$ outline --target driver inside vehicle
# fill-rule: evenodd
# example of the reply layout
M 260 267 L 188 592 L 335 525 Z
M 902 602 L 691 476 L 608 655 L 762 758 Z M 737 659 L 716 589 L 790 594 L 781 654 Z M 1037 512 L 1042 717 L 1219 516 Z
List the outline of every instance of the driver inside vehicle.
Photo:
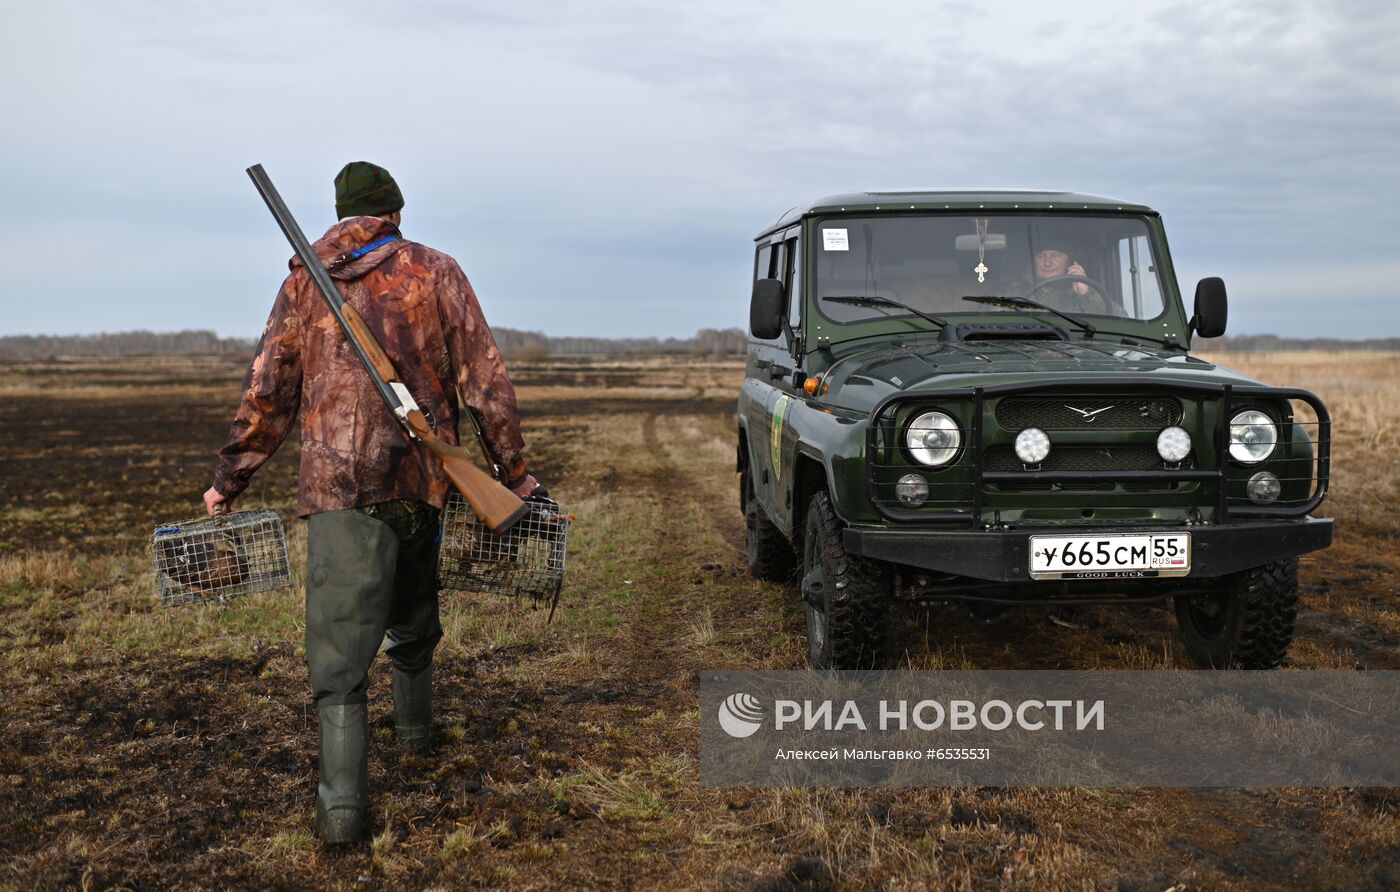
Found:
M 1097 314 L 1112 314 L 1107 298 L 1090 285 L 1067 277 L 1088 277 L 1085 269 L 1074 257 L 1074 247 L 1070 238 L 1063 232 L 1056 230 L 1042 230 L 1036 245 L 1032 265 L 1033 283 L 1030 276 L 1023 276 L 1021 281 L 1012 286 L 1016 295 L 1033 299 L 1061 311 Z

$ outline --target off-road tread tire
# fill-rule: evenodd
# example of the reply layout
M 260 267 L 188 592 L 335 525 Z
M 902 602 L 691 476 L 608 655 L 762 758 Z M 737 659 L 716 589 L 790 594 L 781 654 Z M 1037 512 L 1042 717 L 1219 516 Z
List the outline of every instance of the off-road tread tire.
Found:
M 782 582 L 790 579 L 797 567 L 797 557 L 792 546 L 764 512 L 754 493 L 750 472 L 746 470 L 741 473 L 741 492 L 744 496 L 746 548 L 750 572 L 756 578 L 769 581 Z
M 882 665 L 889 626 L 891 591 L 889 570 L 886 565 L 848 554 L 844 546 L 843 531 L 828 494 L 823 491 L 815 494 L 809 502 L 806 523 L 816 525 L 816 545 L 827 569 L 827 614 L 826 633 L 829 657 L 826 665 L 813 665 L 817 669 L 873 669 Z M 843 590 L 835 586 L 843 578 L 846 584 Z M 808 542 L 804 528 L 802 543 Z
M 1298 607 L 1298 561 L 1292 557 L 1238 573 L 1232 588 L 1234 603 L 1227 606 L 1227 620 L 1219 638 L 1207 641 L 1194 634 L 1184 601 L 1178 600 L 1177 607 L 1178 621 L 1188 652 L 1199 665 L 1208 668 L 1255 669 L 1263 670 L 1275 669 L 1283 663 L 1294 634 Z

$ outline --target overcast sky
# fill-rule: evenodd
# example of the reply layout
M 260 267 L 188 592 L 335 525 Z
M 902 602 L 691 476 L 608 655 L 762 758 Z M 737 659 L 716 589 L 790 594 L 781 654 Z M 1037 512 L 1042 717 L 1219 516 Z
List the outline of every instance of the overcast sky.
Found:
M 1099 193 L 1149 204 L 1163 213 L 1184 292 L 1202 275 L 1223 275 L 1231 295 L 1231 332 L 1354 337 L 1400 336 L 1400 4 L 1375 2 L 802 2 L 663 4 L 635 2 L 195 2 L 85 3 L 0 1 L 5 23 L 0 35 L 0 188 L 7 210 L 0 218 L 0 334 L 213 328 L 224 335 L 256 336 L 285 273 L 289 249 L 242 170 L 261 161 L 312 238 L 334 222 L 332 177 L 347 160 L 367 159 L 388 167 L 406 194 L 404 235 L 455 255 L 473 281 L 491 323 L 563 335 L 676 336 L 746 323 L 752 236 L 793 204 L 828 193 L 893 186 L 1036 186 Z

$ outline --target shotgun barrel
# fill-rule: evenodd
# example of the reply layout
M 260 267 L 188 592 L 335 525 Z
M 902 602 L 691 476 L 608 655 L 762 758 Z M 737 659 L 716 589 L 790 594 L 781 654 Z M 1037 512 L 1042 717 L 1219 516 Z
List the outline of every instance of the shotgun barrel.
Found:
M 255 164 L 247 169 L 247 173 L 325 301 L 366 369 L 380 395 L 396 418 L 400 418 L 403 407 L 399 398 L 375 368 L 373 362 L 362 344 L 351 332 L 342 307 L 343 300 L 326 269 L 314 252 L 302 230 L 261 165 Z

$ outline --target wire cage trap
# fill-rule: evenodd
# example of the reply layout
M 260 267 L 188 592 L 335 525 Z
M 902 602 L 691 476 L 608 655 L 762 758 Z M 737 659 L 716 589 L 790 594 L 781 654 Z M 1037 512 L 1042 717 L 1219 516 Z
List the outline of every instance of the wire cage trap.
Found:
M 455 593 L 494 593 L 516 598 L 529 597 L 534 604 L 546 600 L 555 606 L 562 585 L 566 562 L 567 535 L 572 518 L 552 499 L 532 497 L 526 501 L 531 511 L 501 535 L 495 534 L 476 517 L 458 492 L 450 494 L 442 516 L 442 531 L 438 567 L 440 591 Z
M 291 580 L 284 524 L 276 511 L 269 507 L 158 526 L 153 533 L 152 544 L 157 590 L 162 606 L 167 607 L 214 601 L 225 602 L 234 598 L 290 586 Z

